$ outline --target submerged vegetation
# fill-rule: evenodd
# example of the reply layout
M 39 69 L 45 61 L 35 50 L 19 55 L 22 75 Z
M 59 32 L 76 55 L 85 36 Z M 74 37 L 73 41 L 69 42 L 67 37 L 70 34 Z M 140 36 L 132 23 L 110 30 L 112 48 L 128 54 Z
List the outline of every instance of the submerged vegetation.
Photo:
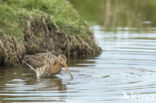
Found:
M 28 54 L 34 54 L 40 52 L 51 52 L 57 55 L 61 53 L 63 53 L 69 56 L 88 55 L 92 54 L 93 55 L 94 55 L 100 52 L 100 49 L 96 44 L 94 40 L 93 34 L 89 29 L 89 28 L 86 23 L 79 15 L 76 10 L 74 10 L 72 6 L 68 1 L 64 0 L 0 0 L 0 56 L 0 60 L 1 64 L 15 64 L 20 61 L 19 59 L 21 55 Z

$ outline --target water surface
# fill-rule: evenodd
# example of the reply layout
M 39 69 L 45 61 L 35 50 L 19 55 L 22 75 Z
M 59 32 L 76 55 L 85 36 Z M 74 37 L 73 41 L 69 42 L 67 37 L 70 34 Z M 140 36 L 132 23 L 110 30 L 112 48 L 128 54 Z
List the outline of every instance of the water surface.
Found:
M 47 78 L 37 79 L 33 71 L 26 67 L 2 68 L 0 70 L 0 100 L 3 102 L 21 103 L 28 102 L 34 102 L 65 103 L 96 103 L 136 103 L 143 103 L 141 97 L 136 98 L 136 100 L 124 98 L 124 93 L 130 97 L 133 93 L 137 96 L 147 94 L 148 98 L 146 103 L 156 103 L 156 62 L 156 41 L 156 37 L 155 32 L 152 27 L 150 32 L 139 32 L 122 28 L 122 30 L 119 29 L 117 32 L 105 32 L 105 30 L 99 26 L 93 26 L 90 28 L 93 28 L 97 42 L 103 50 L 99 56 L 95 57 L 91 57 L 87 59 L 74 59 L 69 62 L 69 67 L 75 79 L 71 79 L 69 75 L 66 72 L 64 67 L 63 70 L 60 74 L 55 77 L 51 78 Z
M 68 63 L 70 69 L 75 79 L 71 79 L 70 77 L 66 72 L 64 67 L 62 72 L 54 77 L 50 78 L 45 78 L 37 79 L 33 71 L 26 67 L 4 67 L 0 67 L 0 103 L 41 103 L 85 103 L 156 103 L 156 41 L 155 14 L 156 0 L 149 0 L 145 1 L 139 0 L 126 0 L 126 2 L 122 2 L 125 0 L 97 0 L 97 2 L 94 0 L 69 0 L 78 11 L 88 22 L 95 35 L 96 40 L 98 44 L 102 49 L 102 51 L 100 55 L 96 57 L 89 57 L 85 59 L 71 59 Z

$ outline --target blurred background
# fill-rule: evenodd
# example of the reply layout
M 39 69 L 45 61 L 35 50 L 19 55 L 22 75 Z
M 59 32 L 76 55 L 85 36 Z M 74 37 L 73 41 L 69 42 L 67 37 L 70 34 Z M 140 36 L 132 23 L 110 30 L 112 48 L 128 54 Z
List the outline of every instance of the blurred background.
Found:
M 134 28 L 132 27 L 139 28 L 145 28 L 152 27 L 156 26 L 156 18 L 155 20 L 156 14 L 155 12 L 156 8 L 156 1 L 154 0 L 95 0 L 69 0 L 78 11 L 89 23 L 93 25 L 97 24 L 102 26 L 106 28 L 125 27 L 129 27 Z

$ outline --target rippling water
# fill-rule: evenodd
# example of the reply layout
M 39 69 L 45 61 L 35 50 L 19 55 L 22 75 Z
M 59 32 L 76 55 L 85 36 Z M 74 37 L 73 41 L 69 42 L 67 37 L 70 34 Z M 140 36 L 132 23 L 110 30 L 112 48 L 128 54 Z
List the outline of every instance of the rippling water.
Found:
M 143 31 L 139 32 L 134 30 L 124 29 L 112 32 L 113 31 L 106 32 L 99 26 L 93 26 L 93 28 L 97 42 L 103 50 L 99 56 L 95 57 L 91 57 L 87 59 L 74 59 L 69 62 L 69 67 L 75 79 L 70 79 L 70 76 L 66 72 L 64 68 L 60 74 L 55 77 L 51 78 L 46 78 L 38 79 L 35 77 L 35 73 L 26 67 L 0 68 L 0 103 L 2 102 L 5 103 L 10 102 L 14 103 L 34 102 L 65 103 L 114 103 L 156 103 L 156 40 L 156 34 L 155 30 L 151 28 L 147 31 Z

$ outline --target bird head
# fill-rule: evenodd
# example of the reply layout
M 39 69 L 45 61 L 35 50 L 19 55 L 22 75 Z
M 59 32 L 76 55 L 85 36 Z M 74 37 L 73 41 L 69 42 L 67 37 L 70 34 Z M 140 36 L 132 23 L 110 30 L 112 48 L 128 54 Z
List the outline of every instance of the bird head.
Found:
M 60 64 L 64 66 L 71 77 L 73 78 L 73 77 L 69 69 L 68 68 L 67 63 L 66 65 L 67 60 L 66 56 L 64 54 L 60 54 L 57 59 Z

